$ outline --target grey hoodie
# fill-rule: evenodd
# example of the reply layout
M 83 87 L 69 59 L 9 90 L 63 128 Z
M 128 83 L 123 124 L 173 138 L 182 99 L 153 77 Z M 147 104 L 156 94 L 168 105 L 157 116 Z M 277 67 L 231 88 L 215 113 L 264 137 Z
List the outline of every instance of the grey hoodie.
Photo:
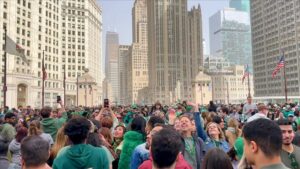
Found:
M 21 143 L 17 142 L 16 139 L 13 139 L 9 145 L 9 150 L 12 154 L 12 163 L 13 163 L 17 166 L 15 167 L 20 166 L 21 169 L 21 153 L 20 149 L 21 147 Z

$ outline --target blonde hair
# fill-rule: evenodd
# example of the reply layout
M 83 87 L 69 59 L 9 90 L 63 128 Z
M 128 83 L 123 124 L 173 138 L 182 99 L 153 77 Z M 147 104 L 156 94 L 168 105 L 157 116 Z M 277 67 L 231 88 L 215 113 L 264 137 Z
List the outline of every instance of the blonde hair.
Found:
M 53 157 L 53 159 L 56 157 L 60 149 L 68 145 L 68 138 L 64 133 L 64 126 L 62 126 L 58 131 L 56 136 L 56 140 L 51 150 L 51 157 Z
M 223 132 L 220 126 L 220 125 L 217 124 L 217 123 L 213 122 L 209 122 L 206 127 L 206 131 L 208 136 L 210 137 L 209 131 L 208 128 L 211 124 L 216 124 L 217 128 L 218 128 L 220 134 L 219 135 L 219 139 L 221 140 L 225 140 L 225 137 Z
M 232 118 L 230 119 L 229 119 L 228 123 L 228 127 L 231 127 L 235 129 L 235 133 L 232 134 L 236 135 L 237 138 L 240 134 L 241 134 L 239 128 L 239 124 L 237 120 L 233 118 Z

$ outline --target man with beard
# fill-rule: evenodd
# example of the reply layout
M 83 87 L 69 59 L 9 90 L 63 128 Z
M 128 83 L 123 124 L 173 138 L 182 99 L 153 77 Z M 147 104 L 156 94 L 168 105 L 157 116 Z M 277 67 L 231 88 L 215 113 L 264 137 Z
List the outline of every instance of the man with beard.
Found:
M 5 120 L 4 124 L 0 126 L 0 135 L 6 138 L 9 142 L 12 141 L 16 134 L 16 131 L 14 127 L 16 123 L 16 115 L 12 113 L 6 113 L 4 118 Z
M 256 169 L 288 169 L 282 162 L 280 156 L 281 149 L 283 141 L 282 140 L 282 136 L 281 131 L 279 127 L 276 123 L 272 121 L 267 119 L 260 118 L 250 122 L 245 125 L 243 129 L 244 155 L 249 165 L 253 166 Z
M 281 119 L 277 121 L 277 122 L 282 132 L 282 140 L 283 138 L 282 150 L 280 154 L 282 161 L 286 166 L 292 169 L 296 169 L 300 168 L 300 148 L 295 145 L 292 144 L 292 142 L 295 136 L 293 129 L 292 124 L 289 120 L 285 119 Z

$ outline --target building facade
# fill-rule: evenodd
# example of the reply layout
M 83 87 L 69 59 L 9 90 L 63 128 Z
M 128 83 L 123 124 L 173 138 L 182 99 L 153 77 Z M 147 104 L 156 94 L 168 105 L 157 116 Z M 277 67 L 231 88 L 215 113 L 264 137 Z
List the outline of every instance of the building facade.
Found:
M 211 100 L 212 102 L 212 78 L 207 74 L 202 71 L 200 71 L 196 77 L 192 82 L 192 101 L 197 104 L 204 105 L 210 104 L 209 103 Z
M 0 44 L 4 45 L 4 27 L 8 28 L 7 35 L 24 49 L 26 57 L 29 61 L 29 63 L 24 62 L 20 57 L 7 54 L 7 105 L 10 107 L 24 106 L 29 105 L 36 108 L 41 108 L 42 104 L 42 58 L 45 57 L 45 67 L 47 74 L 47 78 L 45 81 L 45 106 L 56 106 L 57 95 L 63 97 L 63 72 L 66 67 L 67 84 L 66 87 L 67 101 L 66 106 L 76 105 L 76 81 L 77 73 L 83 72 L 83 68 L 89 67 L 98 83 L 102 76 L 96 72 L 101 69 L 101 61 L 97 59 L 101 57 L 101 11 L 95 0 L 86 1 L 48 0 L 38 0 L 34 1 L 28 0 L 2 0 L 0 4 L 1 17 L 0 22 L 1 27 L 0 32 Z M 1 47 L 0 54 L 2 60 L 4 52 Z M 1 98 L 1 103 L 3 106 L 3 92 Z M 101 94 L 97 93 L 99 99 Z M 3 61 L 0 66 L 4 66 Z M 2 71 L 0 76 L 3 77 Z
M 47 71 L 47 78 L 45 82 L 45 105 L 56 106 L 56 97 L 63 94 L 61 67 L 61 57 L 60 38 L 61 22 L 59 13 L 61 10 L 61 1 L 55 0 L 51 1 L 47 0 L 44 1 L 40 0 L 35 2 L 27 0 L 1 0 L 0 5 L 1 16 L 0 23 L 1 27 L 0 32 L 0 42 L 1 46 L 4 45 L 4 28 L 6 27 L 8 36 L 15 42 L 21 46 L 25 51 L 26 58 L 30 61 L 27 65 L 20 57 L 8 54 L 7 55 L 7 106 L 11 107 L 24 106 L 30 105 L 34 107 L 40 108 L 42 104 L 41 98 L 42 94 L 42 59 L 43 53 L 45 58 L 45 67 Z M 0 48 L 0 54 L 1 60 L 3 60 L 4 54 L 3 48 Z M 3 106 L 3 92 L 1 92 L 1 106 Z M 5 64 L 1 61 L 1 67 Z M 3 73 L 1 70 L 1 77 L 3 77 Z M 1 83 L 1 90 L 3 84 L 3 80 Z
M 210 54 L 215 55 L 220 55 L 227 59 L 230 63 L 238 65 L 244 65 L 248 64 L 252 73 L 252 57 L 251 34 L 251 30 L 249 13 L 242 11 L 238 11 L 232 8 L 226 8 L 219 11 L 215 14 L 209 18 L 210 33 Z
M 237 10 L 246 12 L 250 13 L 250 0 L 230 0 L 229 3 L 229 7 L 231 8 L 235 8 Z
M 196 76 L 200 68 L 196 66 L 195 68 L 191 69 L 192 65 L 195 65 L 193 61 L 199 61 L 202 56 L 197 56 L 197 58 L 192 58 L 192 54 L 191 51 L 194 50 L 190 43 L 192 39 L 191 36 L 196 34 L 197 32 L 201 32 L 201 25 L 197 25 L 201 23 L 196 19 L 192 19 L 195 13 L 199 13 L 199 11 L 189 15 L 187 7 L 187 0 L 176 1 L 161 0 L 163 1 L 147 1 L 148 42 L 149 74 L 149 86 L 151 97 L 151 101 L 152 103 L 158 100 L 163 103 L 167 104 L 173 101 L 172 97 L 178 97 L 178 99 L 191 99 L 192 87 L 191 83 L 194 75 Z M 197 20 L 197 22 L 193 28 L 189 28 L 189 23 L 193 22 Z M 200 50 L 202 50 L 202 37 L 199 42 L 195 43 L 201 45 Z M 198 40 L 199 36 L 193 40 L 193 41 Z M 194 52 L 196 56 L 200 52 Z M 194 16 L 200 19 L 202 17 Z M 190 30 L 195 31 L 195 32 L 190 32 Z
M 287 91 L 288 96 L 297 97 L 299 100 L 300 92 L 299 80 L 300 78 L 300 62 L 299 58 L 300 52 L 300 38 L 298 34 L 300 33 L 300 17 L 299 19 L 300 11 L 300 4 L 298 0 L 284 1 L 274 1 L 266 0 L 268 1 L 250 0 L 251 12 L 252 38 L 253 48 L 254 81 L 255 91 L 255 97 L 276 97 L 278 102 L 279 100 L 283 101 L 285 96 L 284 85 L 283 70 L 280 71 L 275 78 L 272 78 L 272 73 L 284 51 L 286 69 Z
M 61 17 L 62 23 L 61 25 L 62 29 L 61 37 L 62 43 L 62 49 L 61 53 L 62 57 L 62 70 L 66 69 L 66 105 L 73 105 L 76 100 L 76 78 L 81 76 L 85 73 L 85 69 L 88 69 L 90 74 L 95 81 L 98 89 L 97 93 L 93 93 L 93 97 L 97 98 L 94 103 L 102 101 L 102 83 L 101 72 L 102 44 L 102 11 L 100 7 L 95 0 L 82 1 L 62 0 L 62 13 Z M 84 98 L 79 98 L 80 101 Z
M 128 45 L 120 45 L 119 48 L 119 74 L 120 80 L 119 78 L 120 84 L 120 103 L 121 105 L 125 105 L 127 100 L 129 96 L 128 95 L 128 82 L 129 84 L 128 72 L 129 66 L 128 68 L 129 52 L 130 46 Z
M 106 79 L 112 87 L 111 94 L 107 94 L 112 96 L 111 101 L 114 103 L 119 103 L 119 90 L 120 88 L 119 79 L 119 35 L 115 32 L 107 32 L 106 35 L 106 49 L 105 66 L 105 71 Z
M 134 6 L 132 10 L 133 32 L 133 42 L 131 46 L 130 51 L 128 63 L 129 68 L 128 73 L 128 98 L 126 102 L 127 104 L 144 102 L 145 98 L 144 99 L 141 93 L 141 90 L 149 85 L 148 60 L 148 43 L 147 10 L 147 0 L 135 0 Z M 138 94 L 142 97 L 139 99 Z
M 245 101 L 249 93 L 248 86 L 248 81 L 247 77 L 243 83 L 242 78 L 244 74 L 245 69 L 243 65 L 233 65 L 235 66 L 231 66 L 228 70 L 231 72 L 225 72 L 213 73 L 209 74 L 212 78 L 212 98 L 214 102 L 225 104 L 231 103 L 232 104 L 239 104 Z M 253 95 L 253 77 L 254 76 L 250 75 L 250 93 L 252 97 Z
M 204 61 L 204 70 L 205 72 L 210 73 L 217 72 L 215 73 L 222 72 L 226 72 L 230 71 L 228 69 L 231 65 L 229 61 L 223 57 L 219 56 L 217 56 L 207 55 Z

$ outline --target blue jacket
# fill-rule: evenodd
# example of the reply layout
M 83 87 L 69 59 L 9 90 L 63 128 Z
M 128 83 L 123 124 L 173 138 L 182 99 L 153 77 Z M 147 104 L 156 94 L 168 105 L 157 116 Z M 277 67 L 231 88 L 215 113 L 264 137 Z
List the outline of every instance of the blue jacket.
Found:
M 146 149 L 146 143 L 142 143 L 144 144 L 141 144 L 135 148 L 131 157 L 130 169 L 138 169 L 139 166 L 145 161 L 149 159 L 149 150 Z
M 216 147 L 216 145 L 214 141 L 212 139 L 208 138 L 205 142 L 205 150 L 208 151 L 211 149 L 215 148 L 219 148 L 223 150 L 223 151 L 227 153 L 230 149 L 229 143 L 225 140 L 220 140 L 220 146 L 218 147 Z

